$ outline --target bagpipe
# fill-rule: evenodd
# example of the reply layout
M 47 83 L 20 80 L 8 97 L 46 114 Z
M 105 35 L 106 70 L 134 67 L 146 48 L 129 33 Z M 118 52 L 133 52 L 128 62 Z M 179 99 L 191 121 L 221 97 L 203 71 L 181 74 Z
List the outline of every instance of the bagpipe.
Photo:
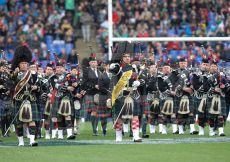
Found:
M 190 84 L 190 71 L 186 69 L 185 69 L 181 71 L 179 69 L 178 73 L 178 77 L 177 75 L 178 79 L 178 83 L 175 89 L 176 96 L 178 97 L 182 97 L 183 93 L 183 88 L 189 86 Z

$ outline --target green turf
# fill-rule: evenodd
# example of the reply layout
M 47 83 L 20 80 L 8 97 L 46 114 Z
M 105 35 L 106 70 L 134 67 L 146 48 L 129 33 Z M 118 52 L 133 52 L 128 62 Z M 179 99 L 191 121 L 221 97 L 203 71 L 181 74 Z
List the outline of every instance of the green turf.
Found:
M 210 144 L 206 144 L 183 144 L 161 145 L 99 145 L 81 146 L 43 147 L 31 148 L 27 147 L 21 148 L 0 148 L 0 152 L 1 162 L 25 162 L 29 161 L 38 162 L 52 161 L 59 162 L 69 162 L 73 161 L 88 162 L 130 162 L 148 162 L 152 162 L 154 161 L 159 162 L 163 161 L 174 162 L 215 162 L 219 161 L 224 162 L 229 162 L 229 151 L 230 143 L 220 143 Z
M 130 161 L 135 162 L 154 162 L 152 161 L 161 162 L 159 161 L 178 162 L 182 161 L 185 162 L 218 162 L 216 161 L 224 162 L 228 162 L 230 157 L 229 154 L 230 142 L 208 142 L 204 143 L 188 144 L 180 143 L 182 144 L 120 144 L 116 145 L 106 144 L 99 144 L 95 143 L 89 144 L 79 143 L 84 140 L 90 140 L 94 141 L 99 140 L 109 140 L 114 141 L 115 137 L 114 130 L 111 129 L 112 125 L 111 122 L 108 127 L 108 133 L 105 137 L 101 135 L 101 132 L 99 128 L 100 135 L 96 137 L 92 135 L 90 123 L 85 123 L 81 125 L 81 134 L 77 136 L 76 140 L 71 143 L 64 141 L 52 140 L 47 144 L 47 140 L 39 139 L 40 147 L 33 148 L 27 147 L 17 147 L 17 139 L 12 133 L 10 138 L 0 138 L 4 142 L 0 142 L 0 162 L 25 162 L 29 161 L 36 162 L 43 162 L 50 161 L 61 162 L 80 161 L 95 162 L 99 161 L 114 162 L 112 161 L 121 162 L 123 161 L 128 162 Z M 163 135 L 159 134 L 151 135 L 149 141 L 173 139 L 178 140 L 182 139 L 197 138 L 224 139 L 221 137 L 208 137 L 208 131 L 207 127 L 203 138 L 196 135 L 189 135 L 188 129 L 185 135 L 172 135 L 170 127 L 167 135 Z M 228 139 L 230 135 L 230 123 L 228 122 L 225 128 L 225 132 Z M 131 140 L 127 133 L 123 140 Z M 28 138 L 25 143 L 28 144 Z

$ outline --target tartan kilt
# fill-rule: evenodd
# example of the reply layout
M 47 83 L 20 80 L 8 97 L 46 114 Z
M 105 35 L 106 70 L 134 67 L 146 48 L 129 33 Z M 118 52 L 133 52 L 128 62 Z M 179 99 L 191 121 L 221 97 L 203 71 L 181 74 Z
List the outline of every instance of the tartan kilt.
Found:
M 188 96 L 187 96 L 189 100 L 189 109 L 191 113 L 195 114 L 195 108 L 194 97 L 190 95 Z M 180 102 L 182 98 L 180 97 L 175 97 L 174 100 L 175 107 L 176 113 L 180 110 L 179 109 Z
M 99 97 L 99 103 L 97 107 L 97 113 L 99 117 L 111 117 L 111 109 L 106 106 L 107 99 L 108 99 L 110 98 L 106 95 L 104 95 L 100 94 Z
M 157 115 L 161 113 L 160 110 L 160 104 L 159 102 L 159 106 L 155 108 L 153 108 L 152 104 L 153 100 L 151 101 L 149 101 L 149 113 L 152 117 L 153 116 Z
M 1 100 L 0 98 L 0 118 L 3 117 L 4 117 L 8 116 L 12 114 L 12 109 L 13 107 L 12 100 Z
M 75 100 L 71 101 L 73 104 L 73 112 L 72 110 L 73 113 L 72 114 L 75 120 L 76 119 L 81 119 L 81 118 L 82 112 L 81 114 L 82 110 L 82 104 L 81 100 L 79 100 L 80 104 L 80 109 L 78 110 L 77 111 L 74 107 L 74 101 L 77 99 L 73 99 Z
M 52 118 L 53 117 L 59 117 L 59 116 L 58 112 L 57 114 L 59 106 L 61 97 L 55 97 L 55 101 L 52 106 L 51 111 Z
M 40 114 L 38 110 L 36 101 L 30 101 L 32 110 L 32 121 L 40 121 L 40 117 L 39 114 Z M 21 101 L 14 101 L 14 113 L 13 113 L 15 117 L 16 113 L 17 115 L 17 117 L 15 121 L 16 123 L 21 122 L 19 119 L 19 114 L 17 114 L 18 113 L 21 106 L 23 102 L 23 100 Z
M 96 112 L 97 110 L 97 106 L 94 102 L 94 95 L 86 95 L 85 97 L 84 95 L 83 102 L 85 104 L 82 104 L 83 111 L 90 113 L 92 112 Z
M 52 117 L 57 117 L 58 119 L 64 116 L 58 113 L 58 112 L 60 104 L 61 104 L 62 98 L 66 97 L 64 96 L 60 97 L 56 97 L 54 105 L 52 107 L 51 113 L 52 111 Z M 70 104 L 71 108 L 71 112 L 70 116 L 73 116 L 74 115 L 74 111 L 73 100 L 69 97 Z
M 167 100 L 164 99 L 160 99 L 159 103 L 160 101 L 160 111 L 162 111 L 163 105 L 164 107 L 164 102 Z M 177 114 L 176 109 L 175 102 L 175 98 L 173 98 L 173 113 Z M 160 112 L 160 113 L 161 113 L 162 112 Z
M 219 115 L 225 116 L 226 114 L 226 102 L 225 97 L 221 96 L 220 97 L 221 107 L 221 111 Z M 207 97 L 207 112 L 208 116 L 211 115 L 213 114 L 209 114 L 209 110 L 211 106 L 212 100 L 212 98 Z
M 123 96 L 117 99 L 116 100 L 114 106 L 114 114 L 116 118 L 119 114 L 124 104 L 124 101 L 126 97 L 127 96 Z M 133 116 L 137 116 L 142 115 L 141 113 L 140 98 L 135 100 L 134 101 Z
M 150 113 L 150 105 L 148 101 L 147 102 L 147 97 L 148 96 L 144 95 L 140 97 L 140 101 L 141 111 L 141 116 L 142 114 L 149 115 Z

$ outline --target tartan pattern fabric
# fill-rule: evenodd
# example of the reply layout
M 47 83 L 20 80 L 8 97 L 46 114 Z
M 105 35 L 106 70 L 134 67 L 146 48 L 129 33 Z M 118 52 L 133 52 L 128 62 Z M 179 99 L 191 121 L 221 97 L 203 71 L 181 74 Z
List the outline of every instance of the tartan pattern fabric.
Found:
M 4 117 L 10 115 L 11 115 L 13 106 L 12 103 L 12 101 L 10 100 L 6 100 L 8 101 L 2 100 L 0 98 L 0 117 Z
M 84 109 L 82 110 L 89 113 L 92 112 L 96 112 L 97 110 L 97 105 L 95 105 L 94 100 L 94 96 L 92 95 L 88 95 L 84 96 L 82 107 Z
M 30 100 L 32 111 L 32 121 L 40 121 L 41 117 L 40 119 L 40 114 L 38 110 L 36 102 L 31 102 Z M 19 115 L 17 113 L 18 113 L 21 106 L 23 102 L 24 101 L 14 101 L 14 116 L 17 114 L 17 117 L 15 121 L 17 123 L 22 121 L 19 121 Z
M 226 102 L 225 97 L 220 96 L 222 97 L 220 97 L 221 107 L 221 111 L 220 115 L 221 115 L 225 116 L 226 114 Z M 212 98 L 207 97 L 207 111 L 208 113 L 211 106 L 212 100 Z
M 148 101 L 147 102 L 147 97 L 148 96 L 144 95 L 140 97 L 140 101 L 141 111 L 141 116 L 142 114 L 149 115 L 150 113 L 150 105 Z
M 194 111 L 195 106 L 194 101 L 194 97 L 191 96 L 187 96 L 189 100 L 189 109 L 191 113 L 194 113 L 195 109 Z M 181 99 L 183 98 L 179 97 L 175 97 L 174 100 L 174 105 L 176 113 L 178 112 Z
M 107 95 L 101 95 L 100 93 L 99 98 L 99 104 L 97 106 L 97 113 L 99 117 L 111 117 L 111 109 L 106 106 L 107 99 L 108 99 Z
M 124 105 L 125 96 L 124 96 L 120 98 L 115 101 L 115 105 L 114 106 L 115 110 L 114 111 L 114 115 L 117 117 L 119 114 L 121 110 L 123 105 Z M 134 100 L 133 116 L 143 115 L 141 113 L 140 98 L 136 100 Z

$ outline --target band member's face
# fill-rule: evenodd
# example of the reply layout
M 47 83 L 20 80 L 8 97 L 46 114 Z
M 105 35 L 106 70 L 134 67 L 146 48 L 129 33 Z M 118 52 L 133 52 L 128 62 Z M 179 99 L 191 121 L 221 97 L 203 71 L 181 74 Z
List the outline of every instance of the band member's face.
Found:
M 19 65 L 19 69 L 22 71 L 26 71 L 28 68 L 28 63 L 26 62 L 20 62 Z
M 63 67 L 61 66 L 56 66 L 56 73 L 58 74 L 62 74 L 63 72 Z
M 210 67 L 210 72 L 213 73 L 218 72 L 218 66 L 216 64 L 212 64 Z
M 28 68 L 32 71 L 37 72 L 37 66 L 36 65 L 32 65 Z
M 4 70 L 4 66 L 1 66 L 0 68 L 0 72 L 3 72 Z
M 89 64 L 91 68 L 97 68 L 97 64 L 98 66 L 97 61 L 90 61 Z
M 186 69 L 187 67 L 187 62 L 179 62 L 179 65 L 180 69 Z
M 110 65 L 109 64 L 104 66 L 105 67 L 105 71 L 107 71 L 108 73 Z
M 205 71 L 209 71 L 210 67 L 209 63 L 202 63 L 201 66 L 201 70 Z
M 130 56 L 129 54 L 124 54 L 122 58 L 123 63 L 128 64 L 130 64 L 131 61 Z
M 157 69 L 156 65 L 151 65 L 149 68 L 150 73 L 157 73 Z
M 70 74 L 75 76 L 76 74 L 77 76 L 77 69 L 72 69 L 70 72 Z
M 39 67 L 38 69 L 38 73 L 41 74 L 43 73 L 43 68 Z
M 164 74 L 169 74 L 171 71 L 171 67 L 167 65 L 168 66 L 163 66 L 162 71 Z
M 46 75 L 51 75 L 53 72 L 53 68 L 49 67 L 46 67 L 46 72 L 45 70 Z

